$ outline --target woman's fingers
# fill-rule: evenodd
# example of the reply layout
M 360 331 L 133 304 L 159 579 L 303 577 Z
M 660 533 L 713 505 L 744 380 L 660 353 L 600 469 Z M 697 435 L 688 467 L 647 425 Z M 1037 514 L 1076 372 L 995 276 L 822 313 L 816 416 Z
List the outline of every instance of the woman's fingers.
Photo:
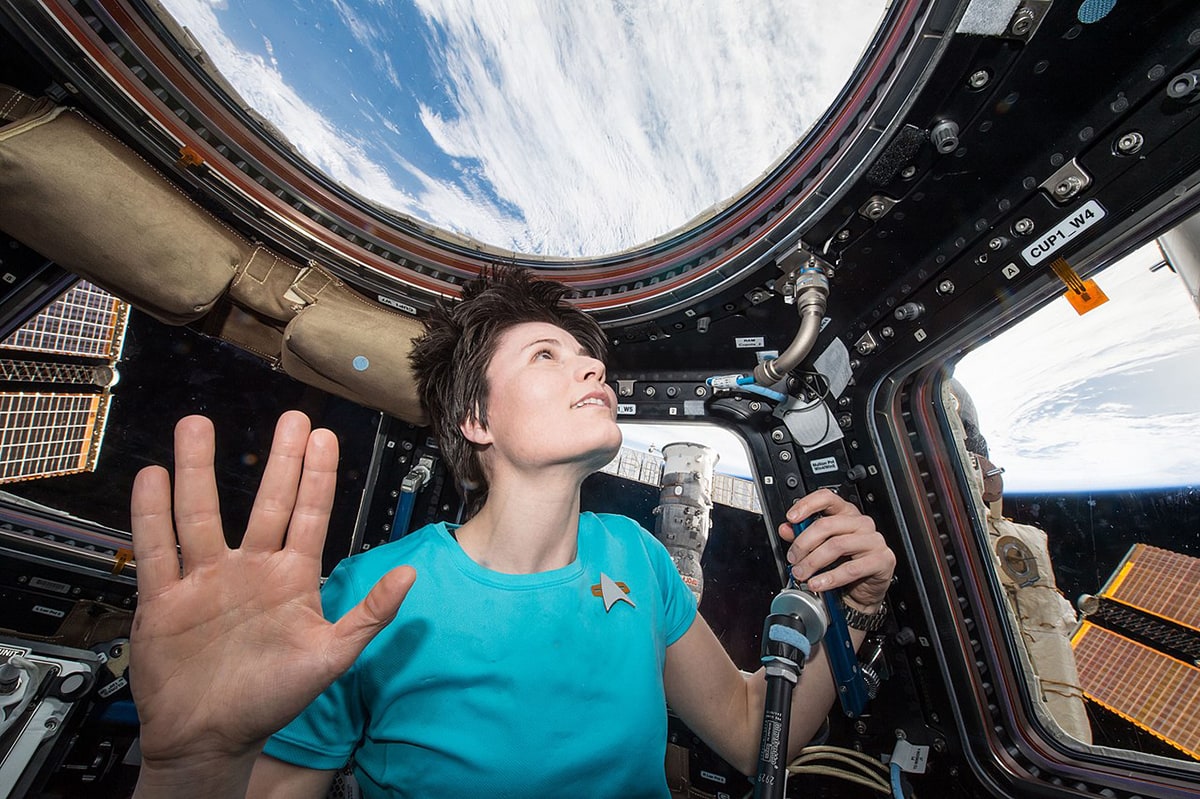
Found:
M 305 456 L 312 427 L 307 416 L 297 411 L 289 411 L 281 416 L 277 423 L 267 463 L 253 506 L 241 547 L 249 550 L 276 551 L 281 548 L 296 505 L 297 491 L 305 465 Z
M 287 545 L 289 549 L 310 557 L 320 558 L 326 535 L 336 486 L 338 457 L 338 440 L 330 430 L 320 429 L 309 435 L 305 452 L 303 469 L 287 534 Z
M 189 416 L 178 422 L 175 431 L 175 474 L 174 507 L 175 525 L 182 556 L 185 573 L 217 559 L 226 548 L 222 529 L 214 465 L 215 443 L 212 422 L 203 416 Z
M 131 526 L 139 592 L 143 599 L 152 597 L 179 581 L 180 564 L 171 512 L 171 491 L 169 475 L 163 467 L 153 466 L 141 470 L 135 478 L 131 500 Z

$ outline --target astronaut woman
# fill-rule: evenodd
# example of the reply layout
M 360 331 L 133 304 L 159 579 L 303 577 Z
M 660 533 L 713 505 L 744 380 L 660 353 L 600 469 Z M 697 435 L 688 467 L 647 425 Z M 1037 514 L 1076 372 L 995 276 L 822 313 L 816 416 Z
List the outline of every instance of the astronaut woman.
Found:
M 726 760 L 750 774 L 756 767 L 765 691 L 764 676 L 740 673 L 705 622 L 662 545 L 633 522 L 620 516 L 580 513 L 580 483 L 614 456 L 621 443 L 613 391 L 605 384 L 604 337 L 594 320 L 562 301 L 564 288 L 511 268 L 465 286 L 462 301 L 435 310 L 411 355 L 423 401 L 441 450 L 474 512 L 463 525 L 430 524 L 399 541 L 346 559 L 318 593 L 322 547 L 337 474 L 337 439 L 294 411 L 281 417 L 242 545 L 230 550 L 221 530 L 213 466 L 213 431 L 207 419 L 191 416 L 177 424 L 174 498 L 166 470 L 149 466 L 135 481 L 131 510 L 140 597 L 132 637 L 132 686 L 141 721 L 142 767 L 136 797 L 324 797 L 337 770 L 352 761 L 365 796 L 495 797 L 588 796 L 665 797 L 666 705 Z M 843 563 L 809 582 L 817 590 L 841 586 L 847 605 L 865 615 L 879 612 L 896 561 L 870 518 L 830 491 L 800 498 L 786 513 L 790 523 L 821 514 L 798 538 L 781 524 L 794 574 L 804 580 L 844 557 Z M 813 735 L 836 697 L 823 655 L 814 657 L 794 694 L 791 732 L 792 754 Z

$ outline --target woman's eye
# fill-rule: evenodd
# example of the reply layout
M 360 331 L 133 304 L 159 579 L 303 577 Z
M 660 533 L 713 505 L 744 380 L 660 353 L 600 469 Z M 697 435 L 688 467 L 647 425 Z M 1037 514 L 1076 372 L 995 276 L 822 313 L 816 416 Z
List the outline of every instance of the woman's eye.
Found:
M 544 349 L 538 351 L 535 356 L 535 359 L 553 359 L 553 354 L 549 349 Z

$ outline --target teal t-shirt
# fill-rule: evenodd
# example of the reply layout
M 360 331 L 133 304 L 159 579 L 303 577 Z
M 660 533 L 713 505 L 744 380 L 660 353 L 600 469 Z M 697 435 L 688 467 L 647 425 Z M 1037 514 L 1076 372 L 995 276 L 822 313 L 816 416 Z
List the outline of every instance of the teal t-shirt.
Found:
M 266 754 L 307 768 L 338 769 L 353 756 L 356 776 L 366 797 L 667 797 L 664 769 L 667 722 L 663 677 L 666 648 L 684 634 L 694 620 L 696 604 L 663 546 L 632 519 L 587 513 L 580 516 L 576 560 L 562 569 L 514 576 L 482 568 L 467 556 L 443 524 L 429 525 L 398 541 L 347 559 L 334 570 L 321 593 L 326 617 L 335 620 L 359 601 L 383 574 L 400 563 L 415 566 L 418 577 L 396 619 L 370 643 L 351 669 L 266 744 Z

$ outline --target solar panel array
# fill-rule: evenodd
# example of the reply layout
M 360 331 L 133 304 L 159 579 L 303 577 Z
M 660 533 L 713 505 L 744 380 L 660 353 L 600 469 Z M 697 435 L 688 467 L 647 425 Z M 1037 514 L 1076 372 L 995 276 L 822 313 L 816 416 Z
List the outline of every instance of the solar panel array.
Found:
M 0 344 L 5 349 L 45 354 L 69 355 L 115 361 L 118 357 L 124 334 L 127 306 L 115 297 L 87 281 L 80 281 L 18 329 Z
M 111 399 L 107 381 L 101 373 L 119 359 L 128 319 L 128 306 L 93 284 L 80 280 L 0 343 L 12 357 L 0 358 L 0 379 L 7 387 L 0 391 L 0 484 L 94 470 L 99 454 Z
M 1137 544 L 1131 550 L 1101 593 L 1101 597 L 1122 603 L 1200 632 L 1200 559 L 1144 544 Z
M 52 394 L 0 392 L 0 483 L 75 473 L 94 469 L 99 449 L 97 441 L 103 428 L 109 402 L 109 394 Z
M 1071 639 L 1082 690 L 1087 698 L 1098 703 L 1144 730 L 1195 758 L 1200 758 L 1200 669 L 1119 634 L 1085 621 Z

